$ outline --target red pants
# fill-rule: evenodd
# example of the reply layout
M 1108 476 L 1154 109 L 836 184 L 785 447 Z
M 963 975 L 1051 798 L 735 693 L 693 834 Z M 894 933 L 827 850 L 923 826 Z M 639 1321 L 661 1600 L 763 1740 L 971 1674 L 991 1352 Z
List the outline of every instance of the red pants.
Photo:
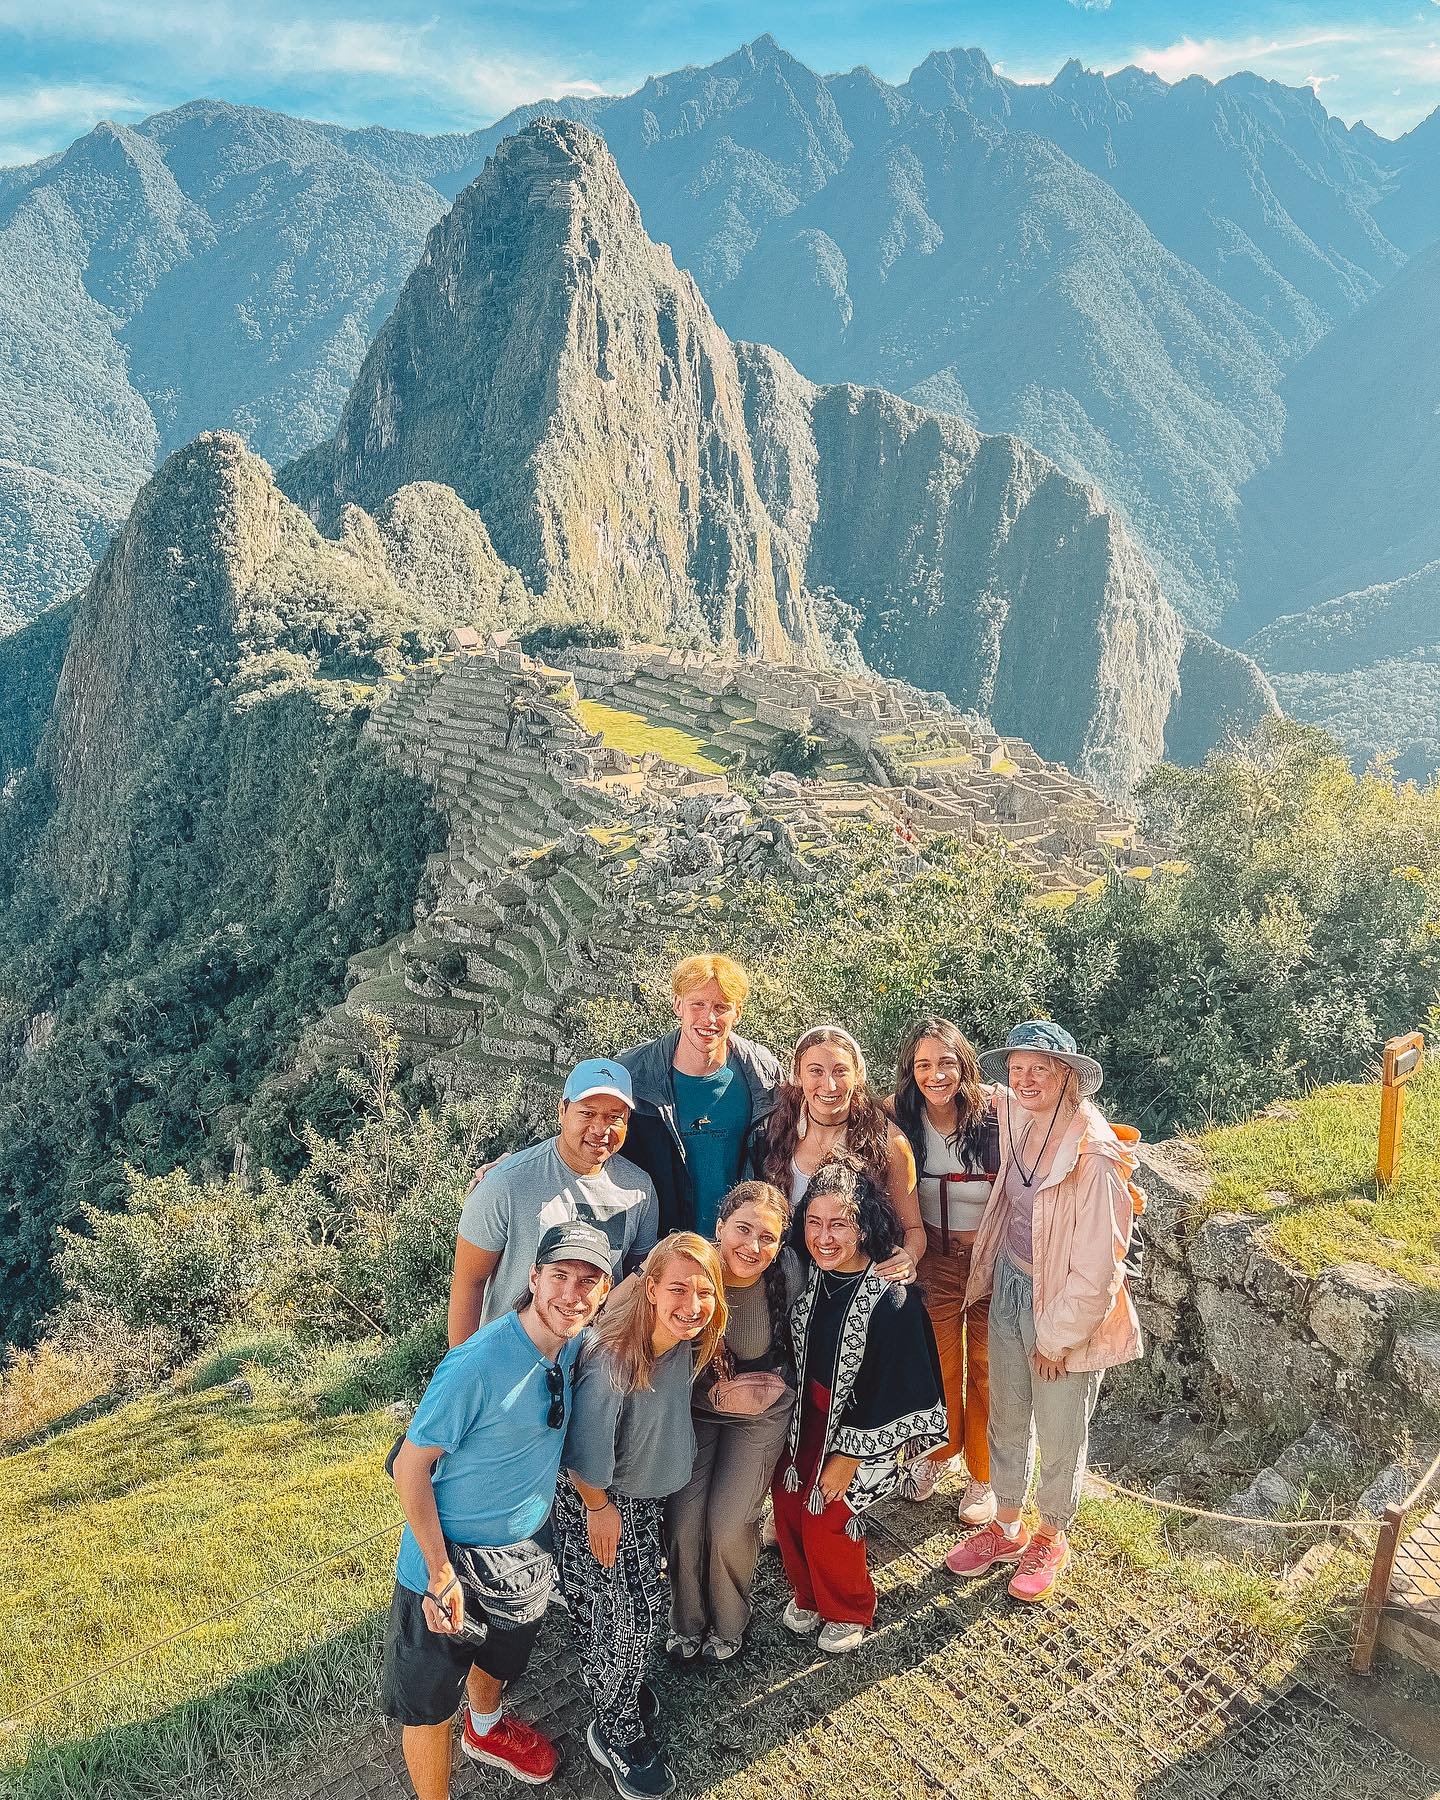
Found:
M 811 1514 L 807 1504 L 819 1466 L 830 1399 L 829 1390 L 812 1381 L 803 1395 L 799 1444 L 795 1464 L 801 1478 L 800 1490 L 792 1494 L 784 1489 L 783 1477 L 790 1460 L 783 1457 L 772 1487 L 776 1534 L 785 1572 L 797 1604 L 830 1622 L 872 1624 L 877 1594 L 868 1571 L 865 1540 L 848 1537 L 846 1527 L 853 1515 L 843 1499 L 828 1503 L 821 1514 Z

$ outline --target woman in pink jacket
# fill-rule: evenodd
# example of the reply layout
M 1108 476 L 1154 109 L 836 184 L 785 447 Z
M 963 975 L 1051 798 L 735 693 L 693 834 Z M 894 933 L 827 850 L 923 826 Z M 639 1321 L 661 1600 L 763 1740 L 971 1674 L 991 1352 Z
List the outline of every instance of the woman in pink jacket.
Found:
M 946 1559 L 954 1574 L 976 1578 L 1001 1565 L 1016 1566 L 1007 1591 L 1018 1600 L 1039 1601 L 1051 1595 L 1071 1555 L 1066 1534 L 1078 1505 L 1086 1461 L 1088 1428 L 1104 1370 L 1141 1355 L 1138 1319 L 1127 1288 L 1124 1263 L 1133 1221 L 1133 1130 L 1120 1137 L 1090 1100 L 1103 1081 L 1099 1062 L 1077 1051 L 1074 1037 L 1052 1022 L 1038 1019 L 1015 1027 L 1004 1047 L 979 1058 L 986 1079 L 999 1084 L 1001 1168 L 974 1244 L 965 1307 L 989 1298 L 989 1453 L 997 1510 L 994 1520 L 959 1543 Z M 1035 1498 L 1040 1522 L 1032 1535 L 1020 1520 L 1038 1449 L 1040 1474 Z

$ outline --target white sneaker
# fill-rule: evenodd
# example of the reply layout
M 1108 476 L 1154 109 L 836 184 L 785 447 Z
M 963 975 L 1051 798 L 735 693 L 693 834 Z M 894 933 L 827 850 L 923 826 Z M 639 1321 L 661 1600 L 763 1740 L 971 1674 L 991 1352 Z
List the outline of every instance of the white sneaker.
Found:
M 949 1466 L 948 1459 L 927 1456 L 910 1461 L 906 1467 L 902 1491 L 905 1498 L 918 1504 L 929 1500 Z
M 665 1650 L 667 1657 L 674 1661 L 684 1663 L 692 1662 L 700 1655 L 702 1646 L 700 1639 L 686 1636 L 672 1631 L 667 1636 L 665 1643 Z
M 961 1497 L 958 1510 L 958 1516 L 961 1522 L 973 1526 L 984 1526 L 995 1518 L 997 1507 L 996 1497 L 990 1484 L 971 1479 Z
M 858 1648 L 868 1634 L 864 1624 L 843 1622 L 828 1622 L 821 1628 L 817 1642 L 820 1649 L 829 1654 L 847 1654 Z
M 803 1608 L 792 1598 L 782 1613 L 781 1622 L 788 1630 L 797 1635 L 809 1635 L 820 1623 L 820 1616 L 818 1612 Z
M 732 1659 L 739 1654 L 743 1646 L 743 1641 L 727 1639 L 712 1633 L 707 1635 L 703 1645 L 703 1656 L 709 1662 L 722 1663 Z

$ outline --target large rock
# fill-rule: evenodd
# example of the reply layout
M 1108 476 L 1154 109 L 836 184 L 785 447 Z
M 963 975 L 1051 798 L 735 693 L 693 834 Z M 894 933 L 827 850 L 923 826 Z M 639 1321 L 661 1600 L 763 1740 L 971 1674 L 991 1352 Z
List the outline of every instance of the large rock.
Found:
M 1397 1309 L 1414 1291 L 1412 1286 L 1363 1263 L 1344 1263 L 1322 1272 L 1316 1281 L 1309 1314 L 1310 1328 L 1319 1341 L 1348 1366 L 1364 1370 L 1377 1365 L 1388 1346 Z
M 1440 1326 L 1423 1325 L 1400 1330 L 1396 1335 L 1392 1360 L 1393 1380 L 1402 1391 L 1411 1409 L 1440 1419 Z
M 1227 1212 L 1214 1214 L 1203 1222 L 1191 1241 L 1189 1259 L 1192 1275 L 1199 1282 L 1237 1288 L 1243 1285 L 1253 1250 L 1256 1222 L 1254 1216 Z
M 1202 1324 L 1206 1357 L 1218 1376 L 1224 1396 L 1231 1406 L 1251 1415 L 1259 1411 L 1310 1419 L 1325 1414 L 1335 1393 L 1336 1365 L 1327 1353 L 1257 1310 L 1242 1294 L 1207 1279 L 1197 1282 L 1196 1300 Z

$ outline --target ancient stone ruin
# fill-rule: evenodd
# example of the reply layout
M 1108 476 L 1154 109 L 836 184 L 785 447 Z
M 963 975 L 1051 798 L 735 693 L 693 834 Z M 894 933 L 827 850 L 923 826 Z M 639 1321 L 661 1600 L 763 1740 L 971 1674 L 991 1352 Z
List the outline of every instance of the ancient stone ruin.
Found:
M 938 698 L 896 683 L 648 647 L 568 649 L 555 668 L 530 659 L 506 636 L 456 635 L 453 652 L 387 683 L 367 728 L 398 761 L 430 785 L 451 826 L 448 846 L 432 860 L 412 932 L 354 960 L 347 1003 L 327 1020 L 321 1037 L 346 1040 L 364 1009 L 383 1013 L 401 1034 L 407 1056 L 446 1093 L 465 1093 L 486 1070 L 506 1069 L 545 1078 L 572 1053 L 560 1022 L 563 1001 L 616 991 L 630 980 L 625 945 L 710 906 L 739 878 L 804 879 L 848 824 L 868 825 L 894 857 L 897 875 L 920 871 L 936 838 L 1007 849 L 1042 891 L 1062 900 L 1116 868 L 1147 875 L 1154 855 L 1137 841 L 1134 824 L 1079 780 Z

